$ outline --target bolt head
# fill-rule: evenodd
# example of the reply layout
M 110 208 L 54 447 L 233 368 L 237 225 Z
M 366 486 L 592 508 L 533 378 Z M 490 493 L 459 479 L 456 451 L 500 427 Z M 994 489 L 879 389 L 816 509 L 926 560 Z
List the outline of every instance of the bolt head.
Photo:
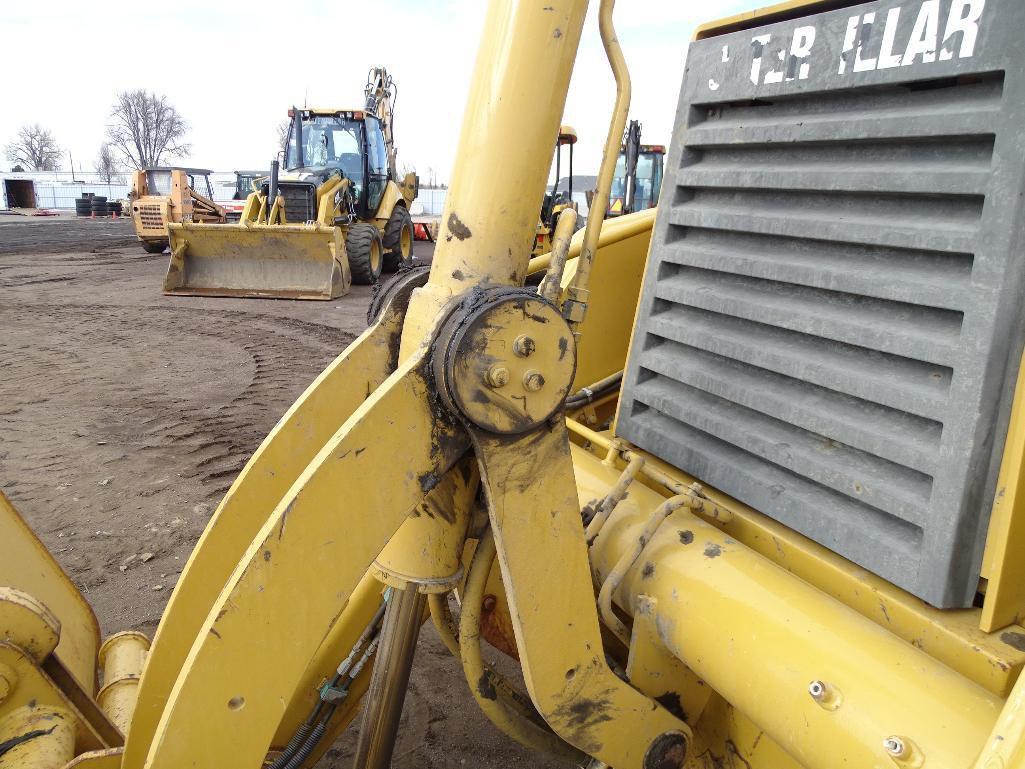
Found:
M 890 736 L 885 739 L 883 744 L 886 751 L 893 757 L 901 757 L 905 755 L 906 748 L 905 744 L 901 738 L 897 736 Z
M 523 382 L 524 388 L 532 392 L 536 392 L 541 390 L 545 383 L 544 377 L 539 371 L 531 370 L 524 375 Z
M 525 335 L 521 335 L 514 340 L 513 349 L 516 355 L 526 358 L 533 354 L 536 348 L 535 341 L 529 336 Z
M 825 684 L 822 681 L 816 680 L 809 683 L 808 691 L 811 697 L 816 700 L 820 700 L 825 696 L 826 690 Z
M 493 388 L 501 388 L 508 384 L 510 376 L 510 372 L 505 366 L 495 365 L 489 369 L 485 377 L 486 384 Z

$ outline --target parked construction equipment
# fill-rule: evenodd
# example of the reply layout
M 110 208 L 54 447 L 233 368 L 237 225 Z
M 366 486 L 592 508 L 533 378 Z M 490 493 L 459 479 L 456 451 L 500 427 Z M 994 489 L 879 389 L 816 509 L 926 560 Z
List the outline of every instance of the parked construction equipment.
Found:
M 589 767 L 625 769 L 1023 769 L 1025 763 L 1025 401 L 1022 228 L 1025 61 L 1019 53 L 1025 6 L 1017 0 L 798 0 L 707 25 L 690 46 L 661 206 L 608 221 L 590 216 L 583 236 L 570 243 L 575 211 L 559 222 L 544 282 L 525 289 L 535 221 L 586 15 L 587 0 L 492 1 L 469 94 L 456 160 L 432 267 L 404 272 L 374 298 L 370 327 L 331 364 L 284 415 L 227 492 L 179 580 L 147 656 L 136 694 L 114 709 L 96 704 L 96 624 L 86 603 L 11 509 L 0 509 L 0 671 L 0 769 L 251 769 L 312 767 L 361 712 L 355 769 L 389 766 L 419 629 L 428 613 L 488 719 L 514 740 Z M 630 80 L 612 21 L 613 0 L 601 0 L 598 23 L 617 82 L 616 104 L 595 189 L 594 208 L 606 209 L 630 102 Z M 132 682 L 145 642 L 115 635 L 101 656 L 117 682 Z M 481 636 L 516 655 L 526 693 L 484 661 Z
M 204 169 L 177 167 L 155 167 L 135 171 L 130 195 L 131 211 L 136 233 L 145 251 L 149 253 L 162 253 L 169 244 L 168 225 L 174 223 L 222 223 L 226 221 L 225 210 L 213 201 L 213 193 L 209 177 L 211 171 Z
M 224 209 L 228 222 L 237 222 L 241 220 L 242 213 L 249 195 L 258 190 L 258 181 L 268 176 L 266 171 L 234 171 L 235 181 L 233 188 L 229 185 L 230 199 L 221 199 L 216 202 Z
M 560 215 L 566 210 L 571 208 L 576 212 L 577 204 L 572 200 L 573 188 L 573 170 L 574 148 L 578 138 L 575 129 L 567 125 L 562 125 L 559 131 L 554 154 L 555 166 L 555 182 L 551 189 L 545 191 L 543 199 L 532 251 L 534 256 L 549 252 L 552 247 L 552 238 Z M 559 191 L 560 181 L 562 151 L 563 147 L 568 147 L 568 178 L 566 191 Z
M 641 145 L 641 124 L 635 120 L 630 120 L 620 152 L 613 181 L 610 204 L 607 216 L 618 216 L 648 209 L 657 205 L 663 176 L 665 149 L 663 145 Z
M 383 67 L 371 70 L 365 90 L 365 105 L 356 109 L 294 108 L 288 111 L 291 122 L 284 154 L 284 171 L 278 172 L 278 160 L 272 163 L 269 177 L 248 197 L 239 224 L 220 228 L 191 223 L 170 227 L 171 257 L 164 285 L 165 294 L 240 296 L 327 300 L 346 294 L 352 284 L 375 284 L 383 271 L 393 272 L 412 257 L 413 227 L 408 208 L 418 192 L 418 179 L 412 172 L 399 179 L 394 138 L 395 84 Z

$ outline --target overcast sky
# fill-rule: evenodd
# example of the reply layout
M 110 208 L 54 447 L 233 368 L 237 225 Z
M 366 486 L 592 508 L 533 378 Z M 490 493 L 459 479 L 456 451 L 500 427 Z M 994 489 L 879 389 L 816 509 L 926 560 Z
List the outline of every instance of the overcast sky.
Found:
M 21 124 L 38 122 L 52 131 L 63 149 L 73 155 L 76 169 L 92 170 L 115 91 L 143 87 L 168 96 L 189 122 L 190 164 L 220 170 L 266 167 L 274 155 L 276 128 L 291 104 L 360 105 L 367 71 L 373 65 L 386 65 L 398 84 L 396 134 L 400 165 L 413 167 L 425 180 L 431 168 L 440 181 L 448 178 L 484 16 L 485 0 L 377 0 L 373 2 L 294 0 L 281 4 L 188 0 L 167 2 L 101 3 L 49 0 L 37 3 L 7 3 L 3 6 L 0 42 L 6 73 L 0 104 L 0 146 L 8 144 Z M 765 4 L 756 0 L 618 0 L 615 19 L 634 82 L 631 116 L 642 121 L 645 143 L 668 142 L 687 45 L 697 24 Z M 597 0 L 592 0 L 564 118 L 581 135 L 575 156 L 577 173 L 595 172 L 614 94 L 614 84 L 597 34 Z M 0 156 L 0 169 L 10 170 L 6 160 Z

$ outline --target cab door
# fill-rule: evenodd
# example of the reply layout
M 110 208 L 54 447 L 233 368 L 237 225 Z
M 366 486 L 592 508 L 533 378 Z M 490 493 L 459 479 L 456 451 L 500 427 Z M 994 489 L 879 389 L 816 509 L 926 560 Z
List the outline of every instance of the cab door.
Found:
M 367 209 L 369 217 L 375 215 L 382 199 L 388 180 L 388 167 L 387 152 L 383 132 L 378 119 L 372 116 L 367 116 L 365 121 L 367 156 Z

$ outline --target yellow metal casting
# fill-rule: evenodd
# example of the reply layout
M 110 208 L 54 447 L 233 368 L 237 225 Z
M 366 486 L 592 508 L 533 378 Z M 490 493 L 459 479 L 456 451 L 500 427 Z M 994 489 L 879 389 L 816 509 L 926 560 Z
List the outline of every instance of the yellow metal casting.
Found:
M 936 609 L 788 528 L 710 487 L 703 487 L 705 505 L 701 515 L 728 535 L 809 583 L 998 696 L 1007 695 L 1025 664 L 1025 629 L 1015 625 L 987 635 L 979 629 L 980 609 L 954 610 Z M 646 458 L 640 482 L 661 491 L 668 485 L 682 491 L 696 479 L 634 448 L 626 455 Z M 572 420 L 569 428 L 604 456 L 613 444 L 610 436 L 599 434 Z
M 127 742 L 124 763 L 126 769 L 141 769 L 167 698 L 210 609 L 224 585 L 280 499 L 300 473 L 371 392 L 380 387 L 394 366 L 403 315 L 387 309 L 381 319 L 350 345 L 315 381 L 284 415 L 247 464 L 218 507 L 188 561 L 161 620 L 145 668 L 136 713 Z
M 1025 506 L 1025 360 L 1019 373 L 990 520 L 982 572 L 988 582 L 981 617 L 981 630 L 991 633 L 1012 624 L 1019 625 L 1025 623 Z M 1019 645 L 1025 649 L 1025 636 L 1020 636 Z
M 240 296 L 328 300 L 347 294 L 352 281 L 341 229 L 316 223 L 262 226 L 245 223 L 236 225 L 170 224 L 169 229 L 172 254 L 163 287 L 164 293 L 181 295 Z
M 92 609 L 43 544 L 23 520 L 4 494 L 0 490 L 0 541 L 2 548 L 0 559 L 0 588 L 15 588 L 46 608 L 46 612 L 55 617 L 61 630 L 56 648 L 57 655 L 83 688 L 92 693 L 96 687 L 95 661 L 100 642 L 99 626 Z
M 774 564 L 682 507 L 664 520 L 616 594 L 617 605 L 633 615 L 643 599 L 656 601 L 651 610 L 662 643 L 700 678 L 751 719 L 801 763 L 816 767 L 877 766 L 888 759 L 882 742 L 894 734 L 915 745 L 937 767 L 970 766 L 997 718 L 1002 700 Z M 632 549 L 654 510 L 665 502 L 663 495 L 636 483 L 615 509 L 591 550 L 597 582 L 602 582 L 622 555 Z M 574 448 L 574 465 L 581 502 L 601 496 L 618 480 L 618 473 L 588 452 Z
M 75 753 L 75 733 L 74 720 L 70 713 L 58 707 L 28 705 L 17 710 L 0 719 L 0 746 L 6 748 L 0 754 L 0 769 L 60 769 L 72 759 Z
M 465 540 L 471 511 L 478 489 L 479 479 L 476 467 L 465 459 L 459 466 L 458 472 L 448 473 L 417 507 L 413 514 L 405 521 L 379 556 L 375 559 L 372 571 L 379 580 L 402 590 L 410 583 L 415 583 L 422 593 L 446 593 L 461 583 L 463 575 L 462 560 Z
M 662 751 L 668 767 L 683 758 L 691 733 L 683 722 L 621 681 L 607 668 L 593 597 L 584 534 L 580 523 L 566 430 L 561 424 L 514 440 L 475 431 L 473 444 L 481 467 L 502 574 L 511 599 L 512 617 L 524 679 L 532 699 L 555 732 L 581 750 L 615 767 L 660 766 L 649 762 Z M 546 468 L 539 476 L 535 468 Z
M 86 752 L 78 755 L 64 766 L 63 769 L 120 769 L 123 752 L 123 748 L 112 748 L 103 750 Z
M 146 655 L 150 647 L 150 641 L 144 634 L 134 631 L 125 631 L 106 638 L 100 650 L 98 662 L 103 672 L 103 685 L 96 697 L 97 702 L 113 723 L 123 734 L 127 734 L 136 705 L 139 683 Z
M 403 355 L 408 355 L 428 336 L 442 307 L 455 295 L 478 285 L 522 285 L 550 163 L 550 151 L 556 142 L 586 8 L 586 1 L 533 4 L 503 0 L 490 2 L 459 136 L 459 150 L 452 173 L 428 286 L 417 292 L 410 307 L 403 337 Z M 515 159 L 508 154 L 509 147 L 517 147 Z M 515 52 L 515 67 L 509 57 Z M 482 165 L 481 158 L 492 159 Z
M 573 390 L 589 385 L 623 369 L 630 341 L 656 210 L 648 210 L 606 221 L 602 225 L 588 289 L 593 309 L 578 326 L 578 361 Z M 569 252 L 569 259 L 562 286 L 567 286 L 575 277 L 583 240 L 575 238 Z
M 372 561 L 424 495 L 421 478 L 428 473 L 440 478 L 466 449 L 457 436 L 445 433 L 425 406 L 428 386 L 423 374 L 423 353 L 405 362 L 367 398 L 322 449 L 278 503 L 263 499 L 272 509 L 207 614 L 195 642 L 172 689 L 152 741 L 146 766 L 152 769 L 175 769 L 192 764 L 207 766 L 258 766 L 281 719 L 281 702 L 290 700 L 300 677 Z M 390 483 L 367 483 L 394 465 L 395 447 L 401 445 L 408 474 L 387 472 Z M 288 632 L 282 632 L 278 618 L 289 616 Z M 221 739 L 226 733 L 236 736 L 231 742 Z

